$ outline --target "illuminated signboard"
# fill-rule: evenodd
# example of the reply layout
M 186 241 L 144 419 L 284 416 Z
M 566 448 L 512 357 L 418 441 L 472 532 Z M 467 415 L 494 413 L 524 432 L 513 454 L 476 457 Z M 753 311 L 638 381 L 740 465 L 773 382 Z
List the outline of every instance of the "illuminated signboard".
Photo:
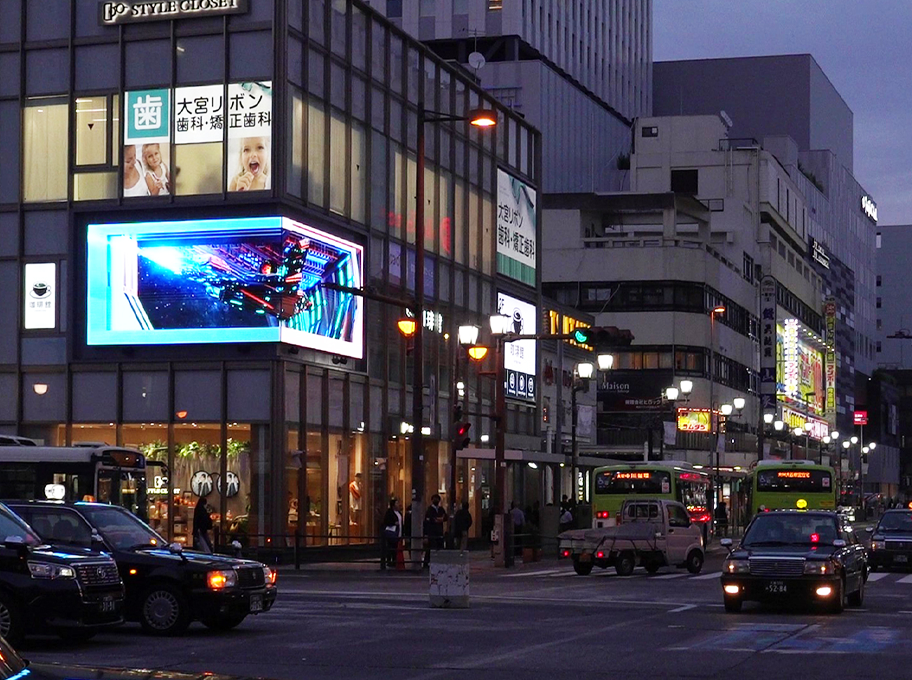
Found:
M 788 319 L 784 321 L 783 346 L 783 352 L 784 366 L 783 370 L 785 391 L 788 396 L 796 395 L 798 391 L 798 382 L 799 378 L 798 367 L 798 321 L 795 319 Z
M 506 371 L 507 389 L 506 394 L 510 397 L 533 401 L 535 400 L 535 386 L 538 367 L 536 352 L 536 341 L 532 339 L 509 342 L 504 344 L 504 363 Z M 535 305 L 503 293 L 498 292 L 497 312 L 511 318 L 510 332 L 518 334 L 529 335 L 537 333 L 538 313 Z
M 868 196 L 866 195 L 861 198 L 861 207 L 862 211 L 870 220 L 876 224 L 878 219 L 877 204 Z
M 854 425 L 864 426 L 868 424 L 868 411 L 856 410 L 854 413 L 853 421 Z
M 99 24 L 103 26 L 114 26 L 119 24 L 182 19 L 201 18 L 246 13 L 248 9 L 248 0 L 159 0 L 155 1 L 139 0 L 127 0 L 109 1 L 105 0 L 98 5 Z
M 711 432 L 711 412 L 707 409 L 686 409 L 682 408 L 677 410 L 677 428 L 679 431 L 692 432 Z
M 647 480 L 651 478 L 651 472 L 617 472 L 614 478 L 621 480 Z
M 24 267 L 23 281 L 24 285 L 24 313 L 23 320 L 25 329 L 54 329 L 57 325 L 56 306 L 56 286 L 57 282 L 56 263 L 26 263 Z
M 592 325 L 572 317 L 565 315 L 553 310 L 549 310 L 550 334 L 572 335 L 575 330 L 588 328 Z M 565 340 L 565 342 L 589 351 L 594 349 L 588 345 L 580 343 L 573 340 Z
M 520 180 L 499 169 L 497 173 L 498 203 L 496 217 L 497 240 L 496 244 L 497 272 L 532 286 L 535 284 L 537 229 L 536 224 L 536 191 Z
M 826 397 L 822 341 L 801 324 L 797 319 L 791 318 L 783 321 L 777 328 L 777 391 L 778 395 L 808 408 L 811 413 L 817 415 L 823 414 Z
M 829 434 L 829 422 L 811 416 L 810 418 L 804 413 L 782 406 L 782 420 L 786 423 L 788 431 L 799 428 L 806 432 L 810 438 L 818 440 Z M 811 425 L 810 430 L 805 427 L 808 421 Z
M 826 388 L 825 411 L 831 423 L 835 423 L 835 418 L 837 410 L 836 399 L 837 366 L 836 359 L 836 326 L 837 306 L 834 298 L 828 298 L 824 307 L 826 326 L 825 380 Z
M 810 479 L 811 475 L 810 471 L 780 471 L 776 474 L 779 478 L 798 479 Z
M 363 303 L 358 296 L 325 287 L 325 283 L 357 288 L 363 285 L 363 247 L 284 217 L 245 218 L 117 224 L 89 224 L 87 234 L 87 339 L 88 345 L 149 345 L 223 343 L 281 342 L 354 358 L 363 357 Z

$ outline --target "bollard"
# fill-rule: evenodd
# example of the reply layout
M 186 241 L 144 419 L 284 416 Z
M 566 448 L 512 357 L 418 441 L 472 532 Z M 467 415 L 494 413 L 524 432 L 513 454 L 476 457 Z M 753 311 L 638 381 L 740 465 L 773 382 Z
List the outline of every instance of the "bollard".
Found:
M 436 608 L 469 608 L 469 555 L 468 551 L 440 550 L 432 552 L 429 570 L 429 598 L 430 606 Z

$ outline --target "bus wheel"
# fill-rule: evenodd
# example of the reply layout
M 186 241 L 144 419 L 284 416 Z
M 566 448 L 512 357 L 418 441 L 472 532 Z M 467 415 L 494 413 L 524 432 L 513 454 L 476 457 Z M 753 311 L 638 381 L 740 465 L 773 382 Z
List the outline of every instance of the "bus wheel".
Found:
M 689 573 L 694 574 L 700 573 L 704 562 L 704 558 L 702 554 L 699 550 L 695 549 L 688 554 L 686 562 L 686 567 Z
M 574 570 L 577 575 L 583 576 L 587 576 L 592 572 L 593 566 L 593 562 L 581 563 L 578 559 L 573 561 Z
M 635 558 L 634 554 L 628 551 L 624 551 L 618 556 L 615 563 L 615 567 L 616 571 L 619 576 L 628 576 L 632 574 L 635 568 Z

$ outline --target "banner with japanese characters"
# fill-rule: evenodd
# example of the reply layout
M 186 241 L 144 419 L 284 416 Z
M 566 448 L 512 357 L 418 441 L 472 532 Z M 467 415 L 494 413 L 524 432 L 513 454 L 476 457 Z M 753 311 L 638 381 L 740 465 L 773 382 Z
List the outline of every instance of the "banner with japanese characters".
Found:
M 531 401 L 535 400 L 538 369 L 536 350 L 536 342 L 533 338 L 504 343 L 504 359 L 506 386 L 506 396 Z M 538 313 L 535 305 L 498 291 L 497 313 L 509 317 L 511 321 L 509 332 L 518 335 L 533 335 L 537 333 Z
M 171 91 L 166 89 L 127 92 L 125 98 L 123 163 L 124 167 L 123 190 L 124 197 L 142 197 L 168 195 L 172 191 L 170 166 L 171 112 Z
M 177 88 L 175 92 L 175 133 L 174 140 L 176 144 L 188 144 L 212 142 L 219 142 L 223 141 L 225 112 L 224 99 L 224 85 L 211 85 Z
M 535 286 L 536 254 L 536 192 L 523 182 L 500 169 L 497 170 L 498 199 L 496 219 L 497 241 L 497 268 L 498 272 L 532 286 Z
M 760 363 L 761 373 L 760 377 L 761 389 L 761 409 L 763 413 L 775 413 L 776 406 L 777 376 L 777 284 L 772 276 L 764 276 L 760 284 L 760 342 L 761 356 Z
M 272 92 L 271 81 L 228 84 L 228 145 L 226 157 L 226 169 L 228 180 L 228 191 L 244 191 L 263 190 L 271 188 L 271 170 L 270 166 L 272 127 Z

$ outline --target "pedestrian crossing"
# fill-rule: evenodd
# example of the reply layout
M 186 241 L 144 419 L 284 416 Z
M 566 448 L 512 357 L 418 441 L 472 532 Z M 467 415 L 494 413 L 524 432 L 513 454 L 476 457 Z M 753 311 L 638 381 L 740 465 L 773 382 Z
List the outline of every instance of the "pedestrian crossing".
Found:
M 651 575 L 641 568 L 636 569 L 632 575 L 623 577 L 618 575 L 613 568 L 601 569 L 594 569 L 588 577 L 578 576 L 574 571 L 572 565 L 568 564 L 564 567 L 518 571 L 513 573 L 500 574 L 499 578 L 522 580 L 578 579 L 582 582 L 593 579 L 636 580 L 663 582 L 706 581 L 717 581 L 722 576 L 722 571 L 711 571 L 693 575 L 682 569 L 678 570 L 663 569 L 659 573 Z M 912 586 L 912 574 L 897 572 L 888 572 L 881 571 L 869 573 L 868 584 L 888 585 L 899 584 L 903 586 Z

